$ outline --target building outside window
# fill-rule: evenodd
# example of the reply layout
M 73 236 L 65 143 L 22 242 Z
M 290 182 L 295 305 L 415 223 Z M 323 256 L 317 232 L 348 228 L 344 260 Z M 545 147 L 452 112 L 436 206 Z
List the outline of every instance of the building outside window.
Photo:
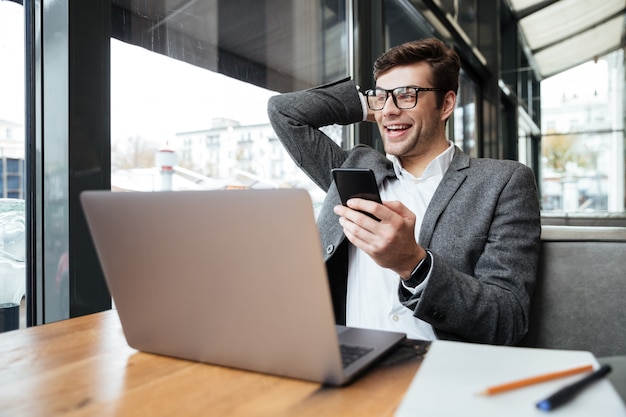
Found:
M 0 117 L 0 198 L 14 198 L 23 199 L 25 191 L 23 178 L 24 172 L 24 94 L 24 19 L 23 6 L 13 2 L 1 1 L 0 6 L 0 63 Z
M 314 205 L 319 205 L 324 195 L 296 166 L 275 136 L 267 117 L 267 100 L 278 91 L 306 88 L 347 76 L 349 64 L 349 28 L 344 1 L 292 1 L 286 9 L 284 2 L 207 2 L 206 15 L 178 15 L 162 27 L 168 53 L 163 53 L 158 45 L 133 38 L 133 23 L 129 23 L 111 39 L 111 93 L 112 189 L 120 190 L 155 191 L 161 189 L 160 167 L 156 166 L 157 159 L 147 157 L 165 148 L 177 154 L 171 186 L 174 190 L 192 189 L 296 187 L 309 189 Z M 201 46 L 196 57 L 180 56 L 176 40 L 186 33 L 193 35 Z M 337 126 L 326 129 L 340 145 L 346 139 L 347 129 Z M 199 20 L 206 29 L 199 33 L 193 30 Z M 250 6 L 240 10 L 242 4 Z M 123 161 L 136 161 L 134 165 Z M 128 153 L 144 154 L 132 156 Z
M 624 212 L 624 129 L 623 118 L 624 64 L 623 51 L 619 50 L 593 62 L 589 62 L 542 81 L 542 164 L 541 171 L 542 207 L 545 214 L 585 214 L 606 215 Z
M 0 326 L 0 331 L 25 326 L 25 294 L 26 290 L 25 255 L 26 228 L 25 221 L 25 200 L 24 161 L 25 157 L 24 128 L 24 77 L 24 15 L 23 6 L 14 2 L 0 1 L 0 308 L 4 309 Z M 16 317 L 17 321 L 5 322 L 7 317 Z

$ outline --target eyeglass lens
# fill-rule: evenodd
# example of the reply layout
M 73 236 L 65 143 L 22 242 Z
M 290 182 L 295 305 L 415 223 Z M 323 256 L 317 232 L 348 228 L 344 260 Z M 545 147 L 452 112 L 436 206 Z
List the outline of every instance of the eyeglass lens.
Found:
M 417 100 L 417 89 L 412 87 L 400 87 L 390 91 L 382 89 L 376 89 L 370 90 L 367 96 L 368 104 L 372 110 L 379 110 L 384 107 L 389 94 L 391 94 L 395 105 L 401 109 L 409 109 L 415 107 Z

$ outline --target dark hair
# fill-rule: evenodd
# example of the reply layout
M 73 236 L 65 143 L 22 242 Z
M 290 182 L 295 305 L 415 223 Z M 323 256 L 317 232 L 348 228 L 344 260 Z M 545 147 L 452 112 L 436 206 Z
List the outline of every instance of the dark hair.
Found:
M 441 88 L 448 91 L 458 92 L 460 65 L 460 59 L 456 52 L 441 41 L 434 38 L 410 41 L 390 49 L 382 55 L 375 61 L 373 70 L 374 80 L 377 80 L 379 76 L 397 66 L 408 65 L 420 62 L 425 62 L 430 66 L 432 75 L 432 86 L 436 88 Z M 438 106 L 441 106 L 443 99 L 443 94 L 439 94 Z

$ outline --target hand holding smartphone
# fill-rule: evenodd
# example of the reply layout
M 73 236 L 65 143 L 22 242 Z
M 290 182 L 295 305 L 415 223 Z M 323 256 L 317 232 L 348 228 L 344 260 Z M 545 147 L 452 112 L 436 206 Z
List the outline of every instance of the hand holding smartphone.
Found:
M 360 198 L 370 200 L 382 204 L 377 184 L 372 170 L 365 168 L 336 168 L 331 171 L 337 187 L 342 204 L 346 206 L 347 201 L 351 198 Z M 380 220 L 370 213 L 362 212 L 378 221 Z

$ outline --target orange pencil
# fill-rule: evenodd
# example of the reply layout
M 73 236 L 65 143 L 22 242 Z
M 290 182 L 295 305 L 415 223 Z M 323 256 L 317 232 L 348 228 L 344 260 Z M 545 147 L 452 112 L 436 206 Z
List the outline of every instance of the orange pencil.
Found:
M 500 393 L 511 390 L 547 381 L 593 370 L 594 369 L 593 365 L 586 365 L 570 369 L 536 376 L 498 385 L 490 387 L 480 392 L 481 395 L 491 395 Z

